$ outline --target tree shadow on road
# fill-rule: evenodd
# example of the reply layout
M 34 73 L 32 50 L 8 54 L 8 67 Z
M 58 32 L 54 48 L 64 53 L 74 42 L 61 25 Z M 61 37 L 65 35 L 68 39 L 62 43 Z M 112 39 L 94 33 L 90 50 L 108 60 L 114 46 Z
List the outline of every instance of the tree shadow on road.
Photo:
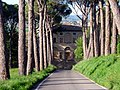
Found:
M 59 59 L 57 60 L 53 60 L 52 63 L 54 65 L 58 68 L 57 69 L 67 70 L 71 70 L 74 64 L 75 66 L 76 62 L 76 61 L 72 59 L 70 60 Z

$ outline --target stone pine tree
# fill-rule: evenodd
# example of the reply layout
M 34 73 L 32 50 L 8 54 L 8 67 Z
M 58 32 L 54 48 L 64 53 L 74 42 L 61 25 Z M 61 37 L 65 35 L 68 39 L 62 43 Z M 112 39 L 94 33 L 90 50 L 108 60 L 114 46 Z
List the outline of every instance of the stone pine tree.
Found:
M 91 49 L 90 54 L 88 58 L 95 56 L 94 55 L 94 37 L 93 32 L 94 34 L 93 25 L 93 3 L 91 3 L 90 8 L 91 6 L 90 15 L 90 39 Z
M 26 73 L 26 68 L 25 70 L 26 64 L 26 59 L 25 46 L 25 0 L 19 0 L 19 34 L 18 47 L 18 61 L 19 71 L 19 75 L 25 75 Z
M 51 60 L 53 60 L 53 35 L 52 24 L 50 23 L 51 19 L 49 22 L 49 19 L 46 23 L 46 25 L 48 28 L 49 34 L 48 32 L 49 43 L 49 47 L 47 46 L 49 49 L 49 54 L 48 52 L 49 58 L 49 66 L 51 64 Z
M 34 19 L 33 23 L 34 21 L 33 30 L 33 42 L 34 54 L 35 68 L 36 71 L 40 71 L 39 64 L 39 55 L 38 46 L 37 37 L 36 28 L 36 24 L 37 24 L 35 20 L 35 16 L 34 15 Z
M 34 0 L 28 0 L 28 54 L 27 67 L 27 74 L 28 76 L 31 72 L 32 74 L 33 65 L 32 67 L 33 63 L 33 14 L 34 4 Z
M 53 60 L 53 36 L 51 27 L 50 26 L 51 31 L 50 29 L 50 46 L 51 56 L 51 60 Z
M 51 61 L 53 60 L 53 37 L 52 30 L 53 32 L 52 27 L 52 26 L 49 20 L 50 19 L 48 15 L 47 16 L 46 23 L 47 33 L 46 31 L 47 44 L 47 49 L 48 55 L 47 53 L 48 56 L 47 57 L 49 61 L 48 62 L 49 65 L 51 65 Z
M 111 45 L 112 49 L 111 47 L 111 53 L 114 54 L 116 53 L 117 41 L 117 29 L 114 18 L 113 20 L 112 33 L 112 38 Z
M 108 1 L 106 1 L 106 7 L 105 5 L 106 9 L 106 14 L 105 18 L 106 16 L 106 20 L 105 23 L 106 21 L 105 30 L 105 55 L 109 55 L 110 53 L 110 30 L 111 32 L 110 27 L 110 5 Z
M 46 28 L 46 37 L 47 49 L 46 48 L 47 52 L 47 57 L 48 65 L 51 65 L 51 55 L 50 46 L 50 42 L 49 35 L 50 37 L 49 33 L 49 29 L 47 23 L 45 24 Z
M 105 36 L 105 27 L 104 23 L 105 25 L 104 19 L 103 6 L 103 0 L 99 0 L 99 4 L 100 12 L 100 24 L 101 22 L 100 27 L 100 44 L 101 44 L 100 48 L 101 52 L 100 50 L 100 55 L 104 55 L 105 47 L 105 38 L 104 40 Z
M 44 68 L 48 67 L 47 66 L 47 53 L 46 48 L 47 50 L 47 46 L 46 43 L 47 45 L 46 40 L 46 30 L 45 26 L 46 20 L 46 8 L 47 10 L 46 4 L 46 0 L 44 0 L 44 5 L 43 14 L 44 18 L 43 19 L 43 51 L 44 63 Z
M 43 27 L 42 29 L 43 25 L 43 5 L 42 0 L 38 0 L 37 3 L 38 1 L 39 13 L 39 51 L 40 65 L 40 70 L 43 70 L 44 66 L 43 65 Z
M 36 71 L 40 71 L 39 62 L 39 50 L 38 47 L 39 49 L 38 44 L 38 40 L 36 39 L 38 39 L 37 35 L 38 23 L 38 7 L 37 0 L 35 0 L 34 3 L 34 12 L 33 25 L 33 41 L 34 55 L 35 69 Z
M 83 56 L 85 60 L 87 57 L 87 33 L 86 35 L 87 30 L 86 26 L 87 18 L 86 20 L 87 16 L 88 15 L 83 14 L 86 13 L 87 10 L 86 5 L 87 4 L 83 4 L 84 6 L 83 5 L 84 13 L 82 13 L 82 24 L 83 38 L 83 55 L 85 56 Z M 85 3 L 86 3 L 86 2 L 85 1 Z
M 7 58 L 6 52 L 5 41 L 4 31 L 3 22 L 2 8 L 2 1 L 0 0 L 0 80 L 5 80 L 10 78 L 9 73 L 8 63 Z
M 108 0 L 110 4 L 112 12 L 113 12 L 113 16 L 115 20 L 116 25 L 118 30 L 119 35 L 120 33 L 120 11 L 119 7 L 117 3 L 117 0 Z
M 99 55 L 99 41 L 98 36 L 99 38 L 98 31 L 98 30 L 96 26 L 97 26 L 96 19 L 96 2 L 94 0 L 93 9 L 94 13 L 93 11 L 94 15 L 93 13 L 93 18 L 94 24 L 93 22 L 94 35 L 94 52 L 95 50 L 94 54 L 95 52 L 95 57 L 98 57 Z
M 48 62 L 50 66 L 52 59 L 53 61 L 53 31 L 52 27 L 53 23 L 53 18 L 50 18 L 48 14 L 47 16 L 46 22 L 46 26 L 48 29 L 48 34 L 46 34 L 48 38 L 47 39 L 47 43 L 50 45 L 47 45 L 47 50 L 50 50 L 48 51 L 49 61 Z M 49 41 L 49 42 L 48 43 L 48 41 Z
M 32 58 L 33 58 L 31 63 L 31 60 L 32 59 L 28 59 L 30 60 L 29 62 L 28 60 L 29 65 L 29 68 L 31 68 L 31 66 L 34 66 L 30 64 L 30 63 L 34 64 L 35 66 L 35 71 L 39 71 L 39 53 L 38 55 L 39 52 L 38 47 L 37 34 L 36 30 L 38 29 L 38 7 L 37 0 L 32 1 L 35 2 L 31 4 L 33 5 L 30 7 L 30 0 L 26 3 L 26 18 L 30 17 L 29 18 L 28 21 L 29 19 L 29 31 L 28 32 L 30 35 L 29 34 L 27 39 L 30 40 L 27 42 L 32 43 L 31 40 L 33 38 L 33 47 L 32 45 L 33 48 L 33 53 L 34 54 L 30 54 L 31 53 L 32 53 L 31 50 L 31 44 L 29 48 L 28 46 L 29 50 L 29 55 L 27 56 L 30 58 L 31 55 L 32 55 Z M 32 22 L 32 25 L 30 25 L 30 22 Z M 30 15 L 30 11 L 32 14 L 33 15 Z M 33 32 L 33 36 L 32 33 L 32 31 Z M 33 61 L 35 63 L 32 63 Z M 33 37 L 30 36 L 32 35 Z M 29 2 L 29 6 L 28 4 Z M 30 18 L 31 16 L 31 20 Z M 28 45 L 29 47 L 29 44 Z

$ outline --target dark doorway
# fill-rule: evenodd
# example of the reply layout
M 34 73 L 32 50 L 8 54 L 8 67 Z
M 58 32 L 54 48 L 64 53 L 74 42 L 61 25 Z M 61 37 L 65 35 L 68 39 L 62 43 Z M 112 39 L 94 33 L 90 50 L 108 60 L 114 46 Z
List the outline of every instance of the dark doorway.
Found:
M 70 56 L 70 52 L 65 52 L 65 59 L 68 60 Z
M 70 47 L 66 47 L 64 51 L 65 53 L 65 60 L 69 60 L 70 59 L 70 55 L 71 51 Z

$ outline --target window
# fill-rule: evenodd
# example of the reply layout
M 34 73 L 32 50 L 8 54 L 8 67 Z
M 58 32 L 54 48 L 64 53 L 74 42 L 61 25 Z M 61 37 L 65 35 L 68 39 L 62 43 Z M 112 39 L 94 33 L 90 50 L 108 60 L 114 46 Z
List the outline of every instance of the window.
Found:
M 73 43 L 75 43 L 76 39 L 77 38 L 73 38 Z
M 64 36 L 64 42 L 67 43 L 72 43 L 72 34 L 70 33 L 65 33 Z
M 73 35 L 76 35 L 76 33 L 73 33 Z
M 60 38 L 60 43 L 63 43 L 63 38 Z
M 63 33 L 60 33 L 60 35 L 63 35 Z
M 53 38 L 53 43 L 56 43 L 56 38 Z

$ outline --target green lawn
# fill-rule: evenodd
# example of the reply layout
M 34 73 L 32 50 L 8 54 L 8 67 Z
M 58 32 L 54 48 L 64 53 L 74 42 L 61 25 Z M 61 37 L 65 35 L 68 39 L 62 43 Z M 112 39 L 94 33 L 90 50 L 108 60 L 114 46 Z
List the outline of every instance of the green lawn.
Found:
M 103 56 L 96 58 L 92 58 L 88 60 L 85 60 L 80 62 L 76 65 L 74 66 L 74 70 L 81 72 L 81 73 L 90 78 L 101 85 L 105 86 L 106 87 L 110 90 L 120 90 L 120 55 L 110 55 L 108 56 Z
M 51 65 L 52 66 L 50 66 L 44 70 L 39 72 L 34 72 L 30 75 L 26 76 L 19 76 L 18 73 L 18 69 L 11 69 L 10 71 L 11 75 L 11 79 L 10 80 L 0 81 L 0 90 L 28 90 L 35 84 L 39 81 L 41 81 L 46 77 L 54 70 L 57 68 L 55 67 Z

